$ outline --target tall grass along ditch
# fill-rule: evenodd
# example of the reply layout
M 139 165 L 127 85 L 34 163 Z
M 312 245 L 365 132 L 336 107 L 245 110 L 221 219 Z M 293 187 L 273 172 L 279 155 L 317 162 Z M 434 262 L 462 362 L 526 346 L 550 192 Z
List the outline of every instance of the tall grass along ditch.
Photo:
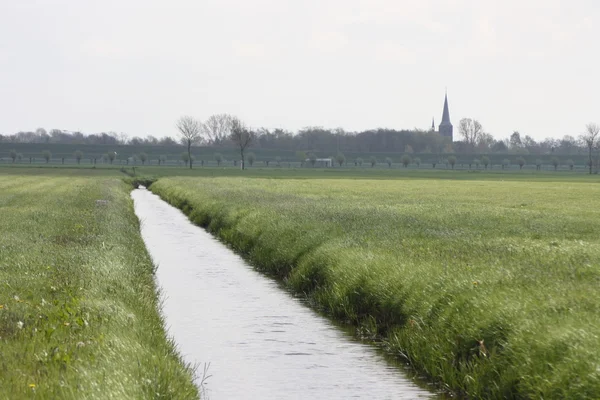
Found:
M 167 340 L 161 317 L 153 277 L 154 268 L 139 233 L 139 223 L 133 212 L 132 202 L 129 196 L 130 187 L 120 179 L 68 172 L 74 176 L 0 176 L 0 346 L 0 398 L 12 399 L 31 398 L 58 399 L 198 398 L 198 392 L 192 381 L 193 370 L 179 359 L 173 343 Z
M 305 294 L 311 303 L 336 318 L 356 325 L 361 336 L 379 340 L 388 352 L 403 359 L 441 385 L 462 396 L 478 398 L 600 398 L 600 378 L 598 364 L 600 357 L 600 312 L 597 302 L 600 281 L 599 220 L 600 187 L 579 183 L 422 180 L 386 181 L 356 180 L 284 180 L 229 178 L 162 178 L 150 188 L 241 253 L 258 269 L 282 279 L 291 290 Z

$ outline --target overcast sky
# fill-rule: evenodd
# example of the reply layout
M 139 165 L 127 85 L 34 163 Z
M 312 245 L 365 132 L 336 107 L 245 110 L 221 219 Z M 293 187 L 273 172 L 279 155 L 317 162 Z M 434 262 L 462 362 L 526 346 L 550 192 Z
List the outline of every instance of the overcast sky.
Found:
M 581 134 L 587 122 L 600 121 L 600 0 L 476 0 L 125 0 L 0 0 L 0 134 L 43 127 L 91 132 L 112 131 L 134 135 L 175 136 L 174 121 L 184 113 L 203 119 L 214 113 L 234 113 L 252 126 L 296 130 L 305 126 L 344 127 L 347 131 L 374 128 L 429 128 L 433 116 L 437 125 L 441 117 L 444 93 L 447 86 L 451 119 L 456 128 L 461 117 L 477 118 L 487 131 L 500 139 L 516 129 L 537 139 Z

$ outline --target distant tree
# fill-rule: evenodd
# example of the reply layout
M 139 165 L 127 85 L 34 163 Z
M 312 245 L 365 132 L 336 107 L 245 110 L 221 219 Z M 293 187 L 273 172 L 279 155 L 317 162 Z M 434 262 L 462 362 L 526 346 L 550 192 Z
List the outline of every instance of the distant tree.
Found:
M 377 158 L 375 156 L 371 156 L 369 160 L 372 168 L 373 167 L 377 164 Z
M 148 158 L 148 157 L 146 153 L 142 152 L 139 156 L 141 162 L 142 161 L 143 166 L 144 165 Z
M 75 151 L 74 155 L 78 165 L 79 164 L 80 164 L 82 157 L 83 159 L 83 155 L 82 151 L 78 150 L 76 151 Z
M 221 162 L 223 161 L 223 157 L 221 153 L 216 153 L 214 156 L 215 161 L 216 161 L 218 166 L 220 166 Z
M 526 162 L 524 158 L 522 157 L 517 157 L 516 162 L 518 164 L 520 169 L 522 169 Z
M 344 163 L 346 160 L 344 154 L 340 152 L 336 156 L 336 161 L 339 165 L 341 167 Z
M 435 159 L 432 163 L 432 166 L 435 170 L 437 163 L 437 162 Z
M 444 148 L 443 151 L 443 153 L 447 154 L 451 154 L 454 153 L 454 149 L 452 144 L 451 143 L 447 143 Z
M 541 168 L 543 164 L 542 160 L 540 159 L 536 159 L 536 168 L 537 170 L 541 170 Z
M 481 161 L 484 165 L 484 166 L 486 170 L 489 164 L 490 164 L 490 160 L 489 157 L 485 156 L 483 156 L 481 160 Z
M 211 144 L 216 145 L 220 145 L 224 143 L 230 135 L 231 131 L 231 126 L 233 117 L 228 114 L 217 114 L 210 116 L 202 126 L 203 131 L 206 136 Z
M 405 168 L 410 164 L 412 160 L 410 156 L 408 154 L 404 154 L 401 159 L 401 163 L 403 164 Z
M 116 159 L 117 153 L 113 151 L 112 151 L 108 153 L 108 158 L 110 162 L 110 164 L 113 164 L 114 160 Z
M 48 164 L 51 159 L 52 158 L 51 153 L 49 150 L 44 150 L 42 153 L 43 157 L 46 161 Z
M 245 157 L 244 153 L 247 148 L 252 145 L 256 138 L 256 133 L 249 129 L 238 117 L 233 117 L 231 121 L 231 127 L 229 139 L 236 145 L 240 152 L 242 165 L 242 169 L 245 169 L 244 160 L 245 162 Z
M 187 165 L 190 159 L 190 153 L 186 152 L 183 152 L 181 155 L 181 159 L 187 167 Z
M 254 161 L 255 163 L 256 158 L 255 154 L 251 152 L 250 152 L 246 155 L 249 165 L 252 166 L 253 166 Z
M 280 156 L 276 156 L 275 159 L 276 164 L 279 168 L 281 165 L 281 160 L 282 160 Z
M 557 157 L 553 157 L 551 161 L 552 165 L 554 166 L 555 170 L 555 172 L 560 164 L 560 162 L 558 158 Z
M 23 155 L 22 153 L 18 153 L 17 156 L 17 161 L 19 162 L 23 159 Z
M 13 163 L 14 163 L 17 157 L 17 153 L 16 150 L 11 150 L 10 153 L 10 158 L 11 158 Z
M 138 159 L 140 158 L 135 154 L 134 153 L 131 157 L 133 163 L 136 164 Z
M 167 160 L 167 159 L 166 155 L 160 155 L 158 159 L 159 166 L 160 165 L 165 165 L 165 164 Z
M 357 165 L 362 166 L 363 163 L 363 159 L 359 157 L 359 158 L 356 159 L 355 164 L 359 164 Z
M 104 154 L 102 154 L 101 158 L 101 162 L 103 163 L 108 162 L 108 154 L 106 153 Z
M 411 145 L 406 145 L 404 151 L 405 153 L 409 154 L 413 154 L 414 152 L 414 151 Z
M 301 165 L 302 166 L 303 166 L 305 161 L 307 157 L 306 153 L 303 151 L 297 151 L 296 154 L 296 158 L 300 161 Z
M 598 136 L 600 132 L 600 126 L 595 123 L 590 123 L 586 125 L 586 132 L 579 137 L 581 141 L 588 149 L 589 159 L 588 163 L 589 167 L 589 174 L 592 174 L 592 164 L 593 166 L 592 154 L 593 150 L 597 145 Z
M 176 122 L 176 126 L 179 132 L 182 141 L 187 147 L 187 159 L 189 163 L 189 168 L 192 169 L 193 160 L 191 153 L 191 148 L 192 144 L 196 143 L 201 139 L 202 127 L 202 123 L 192 117 L 188 116 L 183 116 Z
M 522 143 L 521 139 L 520 134 L 518 131 L 514 131 L 509 140 L 512 149 L 513 148 L 518 148 L 522 147 Z
M 456 163 L 457 159 L 455 156 L 451 156 L 449 157 L 448 158 L 448 164 L 450 164 L 452 168 L 453 170 Z
M 308 154 L 308 157 L 309 161 L 313 167 L 315 166 L 317 159 L 317 157 L 315 153 L 312 152 Z
M 484 133 L 482 126 L 479 121 L 468 118 L 462 118 L 459 123 L 459 135 L 463 138 L 465 143 L 471 147 L 474 148 L 478 142 L 480 137 Z
M 505 168 L 510 166 L 510 160 L 506 159 L 505 158 L 502 162 L 502 169 L 506 169 Z
M 419 167 L 421 163 L 421 162 L 420 158 L 416 157 L 413 161 L 416 166 Z
M 479 168 L 481 162 L 480 160 L 476 158 L 476 159 L 473 160 L 473 162 L 475 165 L 476 169 L 480 169 Z
M 391 168 L 392 164 L 392 159 L 390 157 L 386 157 L 385 160 L 385 161 L 388 165 L 389 168 Z
M 572 159 L 568 159 L 570 160 L 567 160 L 567 165 L 569 166 L 570 170 L 573 170 L 575 165 L 573 160 Z

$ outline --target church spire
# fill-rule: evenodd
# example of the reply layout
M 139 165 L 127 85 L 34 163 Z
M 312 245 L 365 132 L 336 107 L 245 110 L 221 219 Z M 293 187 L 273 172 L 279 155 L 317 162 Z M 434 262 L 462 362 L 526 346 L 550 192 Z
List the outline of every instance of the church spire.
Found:
M 446 92 L 443 110 L 442 120 L 441 124 L 450 124 L 449 110 L 448 105 L 447 93 Z
M 439 134 L 443 136 L 449 137 L 451 141 L 453 138 L 453 127 L 450 121 L 449 110 L 448 104 L 447 91 L 446 91 L 443 110 L 442 120 L 439 126 Z
M 435 131 L 435 124 L 434 117 L 432 117 L 432 120 L 431 131 Z

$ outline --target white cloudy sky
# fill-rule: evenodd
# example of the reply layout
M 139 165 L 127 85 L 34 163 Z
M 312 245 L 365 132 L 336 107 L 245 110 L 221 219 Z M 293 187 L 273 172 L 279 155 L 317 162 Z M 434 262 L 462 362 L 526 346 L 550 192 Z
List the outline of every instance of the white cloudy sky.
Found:
M 311 125 L 359 130 L 377 127 L 404 128 L 427 128 L 435 116 L 437 125 L 441 116 L 444 91 L 448 87 L 451 117 L 455 127 L 461 117 L 478 118 L 489 133 L 506 138 L 514 129 L 538 139 L 580 134 L 587 122 L 600 121 L 600 1 L 590 0 L 249 0 L 0 0 L 0 134 L 43 127 L 93 132 L 113 131 L 136 135 L 175 135 L 174 122 L 183 113 L 203 119 L 214 113 L 228 112 L 239 116 L 252 126 L 280 127 L 292 130 Z

